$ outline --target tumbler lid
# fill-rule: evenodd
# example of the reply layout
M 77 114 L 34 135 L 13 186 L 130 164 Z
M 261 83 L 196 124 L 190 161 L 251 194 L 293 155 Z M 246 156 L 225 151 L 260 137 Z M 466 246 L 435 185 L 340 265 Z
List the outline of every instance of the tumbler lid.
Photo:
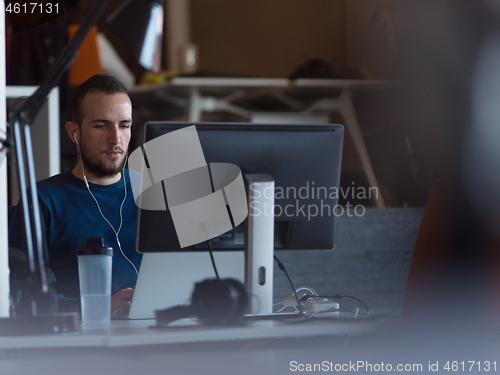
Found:
M 102 237 L 86 237 L 86 241 L 77 249 L 77 256 L 84 255 L 113 255 L 113 249 L 109 244 L 105 243 Z

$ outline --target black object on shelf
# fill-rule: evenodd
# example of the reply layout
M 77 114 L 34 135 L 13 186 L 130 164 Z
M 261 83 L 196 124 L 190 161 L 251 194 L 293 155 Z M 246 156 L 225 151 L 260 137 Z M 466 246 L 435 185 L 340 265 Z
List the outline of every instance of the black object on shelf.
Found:
M 60 313 L 58 314 L 51 314 L 26 317 L 22 317 L 0 318 L 0 336 L 18 336 L 40 334 L 71 332 L 79 330 L 78 313 Z

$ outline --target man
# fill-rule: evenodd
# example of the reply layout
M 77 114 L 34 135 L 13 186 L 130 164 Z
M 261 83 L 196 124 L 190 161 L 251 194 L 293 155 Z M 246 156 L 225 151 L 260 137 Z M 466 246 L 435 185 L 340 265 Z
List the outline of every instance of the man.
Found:
M 135 250 L 137 211 L 130 185 L 129 172 L 124 167 L 131 134 L 132 118 L 132 105 L 124 85 L 114 77 L 107 75 L 94 75 L 76 89 L 72 97 L 70 107 L 70 120 L 66 123 L 65 128 L 71 140 L 76 144 L 78 153 L 78 162 L 72 170 L 41 181 L 37 184 L 41 211 L 50 260 L 50 266 L 56 277 L 55 290 L 65 298 L 79 298 L 78 270 L 76 252 L 77 248 L 85 242 L 86 237 L 93 236 L 103 237 L 104 241 L 114 248 L 112 280 L 112 313 L 127 314 L 129 310 L 141 257 Z M 9 236 L 11 247 L 24 248 L 24 228 L 22 220 L 22 209 L 18 207 L 12 219 Z

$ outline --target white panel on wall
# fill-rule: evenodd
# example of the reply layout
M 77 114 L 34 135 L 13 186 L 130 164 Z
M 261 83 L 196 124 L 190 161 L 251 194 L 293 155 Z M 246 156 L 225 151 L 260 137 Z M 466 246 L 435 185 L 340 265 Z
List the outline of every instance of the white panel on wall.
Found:
M 7 180 L 7 162 L 5 159 L 0 166 L 0 318 L 4 318 L 9 317 L 9 309 L 10 305 L 9 298 L 9 278 L 10 272 L 8 264 L 8 227 Z M 6 64 L 5 33 L 5 17 L 1 15 L 0 20 L 0 102 L 5 103 L 6 93 Z M 0 133 L 6 132 L 6 107 L 0 104 Z M 0 14 L 5 15 L 4 2 L 0 2 Z

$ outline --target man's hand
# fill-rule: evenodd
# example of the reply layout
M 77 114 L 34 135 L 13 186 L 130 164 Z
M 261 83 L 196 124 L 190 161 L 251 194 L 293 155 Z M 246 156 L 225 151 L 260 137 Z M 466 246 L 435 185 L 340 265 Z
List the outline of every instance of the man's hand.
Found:
M 111 309 L 112 317 L 123 316 L 128 316 L 134 292 L 134 289 L 130 288 L 126 288 L 120 290 L 111 297 Z

